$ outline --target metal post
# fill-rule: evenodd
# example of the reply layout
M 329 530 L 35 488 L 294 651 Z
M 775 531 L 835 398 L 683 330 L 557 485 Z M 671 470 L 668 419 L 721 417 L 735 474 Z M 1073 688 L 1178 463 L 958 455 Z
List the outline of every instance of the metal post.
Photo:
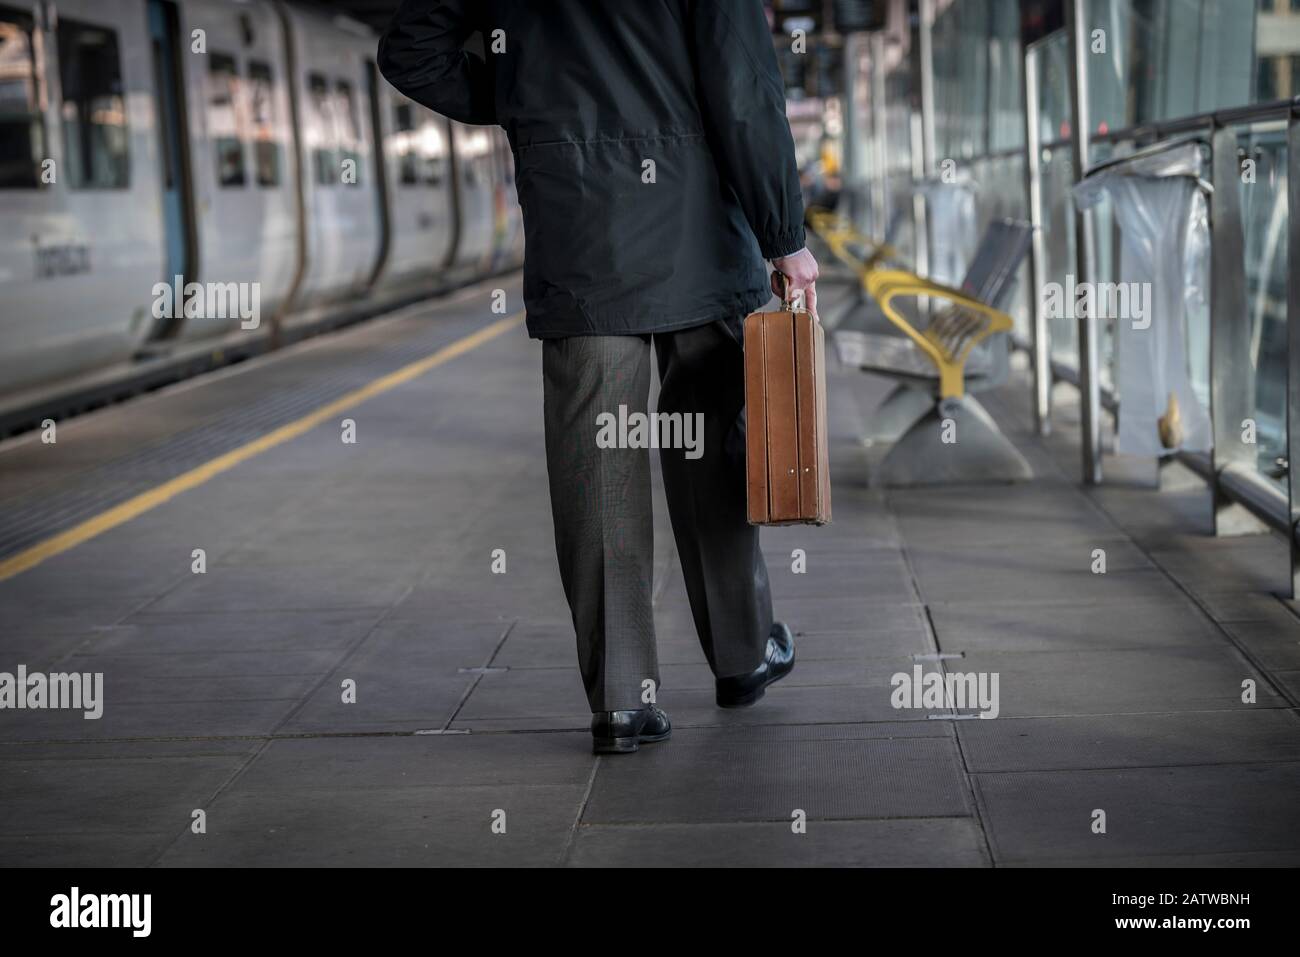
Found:
M 924 175 L 928 177 L 933 176 L 937 168 L 933 49 L 934 0 L 918 0 L 921 117 Z
M 1212 139 L 1212 183 L 1214 187 L 1210 205 L 1211 240 L 1210 293 L 1210 409 L 1213 438 L 1211 458 L 1215 534 L 1220 536 L 1254 534 L 1265 529 L 1256 518 L 1224 494 L 1218 478 L 1231 466 L 1240 466 L 1252 472 L 1257 469 L 1257 446 L 1243 442 L 1242 430 L 1246 419 L 1254 417 L 1255 395 L 1245 271 L 1244 234 L 1241 206 L 1241 170 L 1237 134 L 1231 128 L 1215 127 Z
M 934 81 L 932 38 L 934 14 L 934 0 L 918 0 L 918 66 L 921 108 L 919 116 L 913 115 L 913 165 L 914 183 L 922 182 L 932 176 L 936 166 L 935 148 Z M 928 277 L 932 272 L 930 257 L 931 246 L 927 204 L 923 193 L 917 189 L 912 196 L 916 226 L 917 274 Z M 930 297 L 921 297 L 916 304 L 922 315 L 928 315 L 930 310 Z
M 860 87 L 858 81 L 863 34 L 852 34 L 843 35 L 841 48 L 843 93 L 842 100 L 842 159 L 840 172 L 844 193 L 850 201 L 849 212 L 856 225 L 861 225 L 861 212 L 860 189 L 862 176 L 862 157 L 858 142 L 861 126 L 858 112 Z
M 923 192 L 918 188 L 925 176 L 924 165 L 922 123 L 919 113 L 913 112 L 910 116 L 911 152 L 912 161 L 911 170 L 913 184 L 912 203 L 914 226 L 914 255 L 916 266 L 916 273 L 921 276 L 930 275 L 929 256 L 929 233 L 927 217 L 927 208 Z M 919 303 L 924 307 L 926 301 L 922 298 Z
M 1039 51 L 1031 44 L 1023 53 L 1022 90 L 1025 120 L 1025 159 L 1028 217 L 1033 229 L 1029 260 L 1028 306 L 1031 329 L 1035 429 L 1039 435 L 1048 436 L 1051 431 L 1051 395 L 1053 383 L 1050 330 L 1047 316 L 1042 307 L 1042 290 L 1046 260 L 1045 237 L 1043 231 L 1039 81 L 1037 70 Z
M 1287 458 L 1288 462 L 1289 542 L 1291 561 L 1291 598 L 1300 597 L 1300 546 L 1297 542 L 1300 518 L 1300 472 L 1296 464 L 1296 450 L 1300 448 L 1300 282 L 1296 278 L 1300 269 L 1300 112 L 1293 106 L 1288 122 L 1288 227 L 1289 231 L 1287 317 L 1288 376 L 1287 381 Z
M 872 202 L 874 215 L 873 234 L 877 241 L 884 243 L 890 239 L 888 232 L 891 219 L 887 183 L 887 115 L 885 58 L 886 54 L 886 33 L 882 31 L 870 35 L 871 74 L 871 89 L 874 169 Z
M 1077 316 L 1081 415 L 1082 477 L 1085 484 L 1100 484 L 1102 477 L 1100 418 L 1101 414 L 1097 331 L 1094 318 L 1085 314 Z M 1072 115 L 1074 182 L 1078 182 L 1087 172 L 1090 155 L 1090 118 L 1089 114 L 1087 0 L 1066 0 L 1066 13 L 1070 60 L 1069 78 Z M 1092 217 L 1074 209 L 1074 222 L 1076 249 L 1076 281 L 1080 284 L 1091 281 Z

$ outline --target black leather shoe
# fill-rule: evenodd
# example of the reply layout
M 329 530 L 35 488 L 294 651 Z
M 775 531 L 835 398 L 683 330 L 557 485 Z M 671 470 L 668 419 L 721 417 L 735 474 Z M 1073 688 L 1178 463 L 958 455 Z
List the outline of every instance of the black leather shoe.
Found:
M 591 726 L 593 739 L 593 753 L 627 753 L 636 752 L 642 743 L 654 743 L 668 739 L 671 734 L 671 724 L 666 713 L 657 707 L 652 706 L 644 709 L 601 712 L 593 715 Z
M 753 672 L 745 675 L 725 677 L 716 679 L 716 701 L 719 707 L 732 708 L 752 705 L 762 698 L 767 687 L 789 673 L 793 669 L 795 660 L 794 638 L 789 628 L 781 622 L 774 622 L 767 642 L 764 660 Z

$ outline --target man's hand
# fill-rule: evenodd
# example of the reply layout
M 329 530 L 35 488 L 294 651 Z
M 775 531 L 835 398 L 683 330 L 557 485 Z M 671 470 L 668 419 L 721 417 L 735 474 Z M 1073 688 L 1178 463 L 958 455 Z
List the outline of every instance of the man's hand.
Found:
M 805 292 L 805 307 L 815 318 L 817 315 L 815 282 L 819 275 L 818 264 L 810 251 L 806 247 L 797 253 L 772 261 L 775 271 L 771 278 L 773 292 L 778 297 L 784 297 L 781 275 L 786 276 L 789 280 L 791 299 L 799 291 Z

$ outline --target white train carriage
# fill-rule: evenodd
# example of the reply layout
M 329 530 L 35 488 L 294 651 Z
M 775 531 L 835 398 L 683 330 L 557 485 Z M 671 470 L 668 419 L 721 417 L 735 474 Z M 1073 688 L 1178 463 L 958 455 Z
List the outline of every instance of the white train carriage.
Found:
M 361 25 L 277 0 L 0 0 L 0 204 L 6 228 L 0 232 L 0 412 L 83 372 L 108 367 L 128 375 L 141 356 L 164 357 L 200 348 L 212 351 L 358 301 L 377 304 L 516 267 L 522 262 L 522 226 L 514 188 L 512 159 L 503 130 L 453 124 L 401 96 L 381 79 L 374 63 L 377 38 Z M 242 313 L 255 289 L 256 322 Z M 163 285 L 182 294 L 160 297 Z M 200 301 L 187 293 L 208 289 Z
M 457 159 L 457 191 L 461 227 L 453 268 L 477 272 L 487 272 L 494 257 L 498 241 L 498 186 L 501 182 L 500 167 L 497 152 L 499 141 L 491 128 L 468 126 L 453 122 L 454 146 Z
M 60 0 L 58 7 L 32 0 L 0 0 L 0 196 L 4 225 L 0 232 L 0 392 L 11 392 L 57 377 L 130 358 L 153 332 L 152 289 L 165 272 L 160 151 L 155 120 L 153 59 L 144 3 L 106 3 L 101 0 Z
M 375 81 L 370 65 L 375 53 L 376 39 L 361 28 L 355 33 L 342 29 L 331 21 L 299 9 L 285 7 L 293 51 L 306 216 L 305 269 L 294 305 L 309 306 L 361 295 L 368 291 L 380 264 L 383 219 L 370 107 Z
M 385 83 L 378 88 L 378 110 L 385 161 L 385 181 L 389 198 L 388 239 L 381 282 L 385 288 L 399 289 L 430 285 L 450 267 L 456 239 L 456 217 L 450 121 L 424 109 Z
M 264 0 L 233 4 L 226 0 L 185 0 L 177 4 L 149 3 L 158 42 L 160 99 L 167 110 L 183 96 L 184 110 L 163 115 L 163 136 L 169 138 L 174 130 L 184 130 L 183 143 L 173 141 L 172 153 L 189 156 L 188 162 L 175 162 L 177 180 L 189 182 L 189 196 L 179 198 L 166 223 L 174 253 L 168 277 L 184 276 L 191 281 L 256 288 L 256 329 L 233 309 L 204 310 L 188 318 L 182 316 L 158 338 L 206 338 L 243 330 L 264 335 L 292 292 L 300 260 L 299 171 L 295 161 L 285 24 L 275 5 Z

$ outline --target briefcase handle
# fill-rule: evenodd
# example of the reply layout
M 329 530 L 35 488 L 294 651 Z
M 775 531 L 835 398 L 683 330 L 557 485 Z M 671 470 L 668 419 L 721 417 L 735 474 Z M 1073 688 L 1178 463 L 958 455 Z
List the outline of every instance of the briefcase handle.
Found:
M 790 287 L 790 278 L 779 270 L 775 270 L 781 277 L 782 289 L 781 312 L 795 312 Z M 808 312 L 805 307 L 804 312 Z
M 782 291 L 781 304 L 781 311 L 786 312 L 793 312 L 793 305 L 790 286 L 790 278 L 778 269 L 777 271 L 781 278 Z

